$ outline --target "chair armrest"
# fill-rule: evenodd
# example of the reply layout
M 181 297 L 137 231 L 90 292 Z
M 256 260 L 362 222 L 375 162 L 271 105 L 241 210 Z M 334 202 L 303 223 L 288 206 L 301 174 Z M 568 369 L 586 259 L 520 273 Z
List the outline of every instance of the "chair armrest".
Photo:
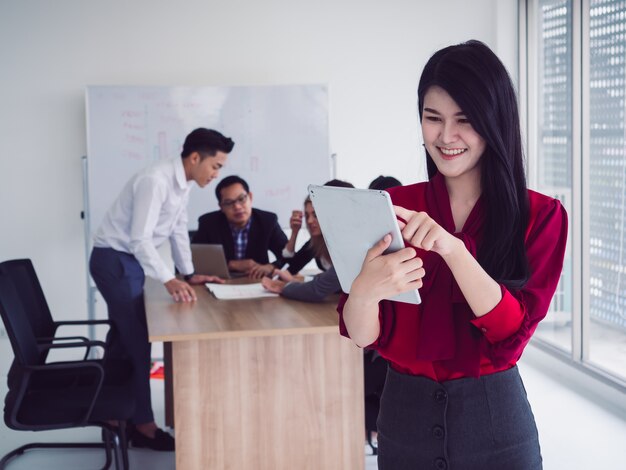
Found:
M 104 375 L 104 370 L 99 361 L 86 360 L 86 361 L 80 360 L 82 361 L 72 361 L 51 363 L 39 365 L 34 365 L 22 366 L 24 370 L 32 371 L 34 372 L 38 371 L 61 370 L 68 370 L 86 368 L 92 368 L 97 369 L 102 380 Z
M 40 337 L 36 338 L 37 342 L 40 343 L 52 343 L 56 341 L 79 340 L 85 342 L 91 341 L 86 337 L 82 336 L 67 336 L 65 337 Z
M 86 343 L 90 341 L 87 337 L 81 336 L 68 336 L 66 337 L 42 337 L 36 338 L 38 344 L 45 343 L 53 343 L 56 341 L 61 341 L 78 340 Z M 85 355 L 84 353 L 83 359 L 86 360 L 89 356 L 91 350 L 91 346 L 86 346 Z
M 105 324 L 112 325 L 111 321 L 107 319 L 102 319 L 98 320 L 85 320 L 63 321 L 54 321 L 55 326 L 74 325 L 92 325 Z
M 68 326 L 75 326 L 98 325 L 108 325 L 110 331 L 113 327 L 113 323 L 108 319 L 103 319 L 99 320 L 80 320 L 58 321 L 53 321 L 55 335 L 59 327 Z
M 42 343 L 38 344 L 38 347 L 41 352 L 51 349 L 64 349 L 82 347 L 92 347 L 97 346 L 106 349 L 106 343 L 96 340 L 89 340 L 87 341 L 83 341 L 71 343 Z

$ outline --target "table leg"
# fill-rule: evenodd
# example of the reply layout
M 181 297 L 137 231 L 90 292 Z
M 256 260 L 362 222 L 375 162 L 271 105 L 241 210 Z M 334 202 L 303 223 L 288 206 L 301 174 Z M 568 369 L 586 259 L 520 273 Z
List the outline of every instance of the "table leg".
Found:
M 163 342 L 164 364 L 164 375 L 165 419 L 165 425 L 171 428 L 174 428 L 174 399 L 173 376 L 172 353 L 172 342 Z

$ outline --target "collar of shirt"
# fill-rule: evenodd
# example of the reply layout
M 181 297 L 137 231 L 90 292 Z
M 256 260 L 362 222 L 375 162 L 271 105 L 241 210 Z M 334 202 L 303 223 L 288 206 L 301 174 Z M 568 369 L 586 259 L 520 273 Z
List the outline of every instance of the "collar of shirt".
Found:
M 181 189 L 186 189 L 190 186 L 191 182 L 187 180 L 182 159 L 181 157 L 172 159 L 174 170 L 174 175 L 176 182 Z
M 242 228 L 238 228 L 229 223 L 230 228 L 231 230 L 231 234 L 235 237 L 240 235 L 244 233 L 244 232 L 248 232 L 250 228 L 252 219 L 252 215 L 246 224 L 247 225 Z

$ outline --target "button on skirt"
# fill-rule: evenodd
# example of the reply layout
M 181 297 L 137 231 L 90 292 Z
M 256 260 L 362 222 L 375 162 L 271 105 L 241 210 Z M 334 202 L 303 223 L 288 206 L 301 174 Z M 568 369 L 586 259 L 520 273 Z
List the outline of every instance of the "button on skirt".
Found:
M 476 378 L 464 378 L 439 383 L 427 378 L 401 374 L 389 368 L 377 423 L 378 429 L 378 466 L 380 470 L 420 470 L 424 469 L 453 470 L 487 470 L 491 469 L 516 470 L 538 470 L 543 468 L 536 425 L 517 366 L 508 370 Z

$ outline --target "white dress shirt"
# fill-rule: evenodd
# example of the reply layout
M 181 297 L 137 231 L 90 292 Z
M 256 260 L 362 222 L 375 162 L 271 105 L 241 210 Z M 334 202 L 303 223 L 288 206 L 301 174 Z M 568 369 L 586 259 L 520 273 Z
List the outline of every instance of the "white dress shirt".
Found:
M 156 250 L 165 240 L 170 239 L 172 256 L 176 266 L 181 273 L 188 274 L 193 272 L 187 223 L 187 204 L 191 185 L 186 179 L 181 157 L 172 159 L 159 162 L 144 169 L 131 178 L 105 216 L 94 238 L 94 247 L 111 248 L 134 255 L 142 267 L 146 275 L 164 283 L 175 277 L 173 272 L 164 262 Z

